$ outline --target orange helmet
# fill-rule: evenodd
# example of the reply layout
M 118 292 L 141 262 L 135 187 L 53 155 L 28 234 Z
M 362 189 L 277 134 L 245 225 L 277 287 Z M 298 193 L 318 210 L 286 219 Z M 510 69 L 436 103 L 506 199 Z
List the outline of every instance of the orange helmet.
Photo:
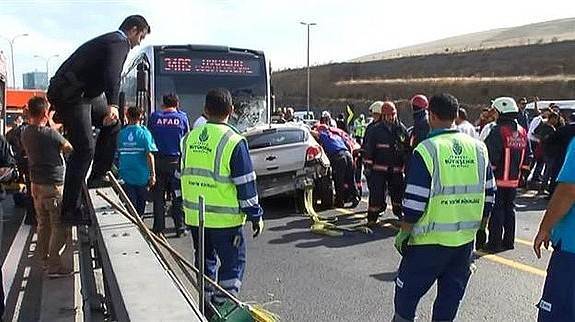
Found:
M 382 115 L 396 116 L 397 114 L 397 110 L 394 103 L 391 101 L 384 101 L 382 105 Z
M 427 97 L 424 95 L 419 94 L 414 96 L 413 96 L 410 101 L 411 105 L 413 109 L 427 109 L 429 104 L 428 101 Z

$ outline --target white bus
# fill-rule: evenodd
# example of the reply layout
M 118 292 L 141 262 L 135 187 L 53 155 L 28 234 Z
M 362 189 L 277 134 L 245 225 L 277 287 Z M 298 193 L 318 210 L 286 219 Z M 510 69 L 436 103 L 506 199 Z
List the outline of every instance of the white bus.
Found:
M 270 123 L 270 77 L 268 65 L 263 51 L 207 45 L 165 45 L 165 46 L 145 46 L 134 58 L 126 64 L 122 77 L 119 103 L 121 111 L 127 106 L 134 105 L 142 107 L 147 115 L 160 108 L 163 94 L 176 93 L 180 99 L 180 108 L 187 112 L 190 124 L 202 114 L 206 94 L 212 88 L 226 88 L 232 93 L 235 111 L 229 122 L 241 131 L 253 126 Z

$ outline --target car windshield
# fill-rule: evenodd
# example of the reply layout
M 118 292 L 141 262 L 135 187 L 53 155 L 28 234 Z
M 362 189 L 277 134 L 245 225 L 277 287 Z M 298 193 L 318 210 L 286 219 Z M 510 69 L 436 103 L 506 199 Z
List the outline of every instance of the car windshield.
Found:
M 248 145 L 250 149 L 256 149 L 274 146 L 277 146 L 295 143 L 302 142 L 306 139 L 305 130 L 292 128 L 293 129 L 275 129 L 271 128 L 273 129 L 263 130 L 265 132 L 247 136 Z

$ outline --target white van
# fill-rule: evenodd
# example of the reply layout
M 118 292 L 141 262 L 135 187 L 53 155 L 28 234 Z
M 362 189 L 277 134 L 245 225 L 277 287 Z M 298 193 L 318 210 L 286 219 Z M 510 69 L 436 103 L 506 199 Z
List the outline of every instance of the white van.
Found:
M 294 114 L 294 118 L 300 120 L 304 121 L 309 120 L 315 120 L 314 112 L 313 111 L 309 111 L 309 113 L 306 111 L 295 111 Z
M 539 109 L 546 108 L 548 108 L 551 103 L 553 103 L 558 106 L 561 110 L 570 110 L 575 113 L 575 100 L 542 100 L 537 102 L 537 105 Z M 531 102 L 526 105 L 526 111 L 530 111 L 534 109 L 534 102 Z

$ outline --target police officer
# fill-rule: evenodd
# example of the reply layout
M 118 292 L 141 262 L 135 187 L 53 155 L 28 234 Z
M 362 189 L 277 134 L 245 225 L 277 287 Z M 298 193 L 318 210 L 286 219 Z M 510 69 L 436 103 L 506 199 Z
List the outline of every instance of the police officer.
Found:
M 180 143 L 185 134 L 189 132 L 189 125 L 187 115 L 185 112 L 178 110 L 179 104 L 179 97 L 175 94 L 171 93 L 163 96 L 163 101 L 162 110 L 154 112 L 150 117 L 148 126 L 156 144 L 158 150 L 155 154 L 156 178 L 156 183 L 152 190 L 154 219 L 153 227 L 153 231 L 157 233 L 164 233 L 165 227 L 165 203 L 166 192 L 170 193 L 172 204 L 170 210 L 178 237 L 186 234 L 186 230 L 183 222 L 183 216 L 182 199 L 180 187 L 179 172 L 180 158 L 181 154 L 180 149 Z
M 239 293 L 242 282 L 246 259 L 246 248 L 243 231 L 243 226 L 247 217 L 252 222 L 253 238 L 257 237 L 263 230 L 263 211 L 259 204 L 256 188 L 256 177 L 250 157 L 247 142 L 234 128 L 227 124 L 230 115 L 233 111 L 232 98 L 227 89 L 215 89 L 208 92 L 205 102 L 205 114 L 209 122 L 192 130 L 182 141 L 182 190 L 184 199 L 185 221 L 191 228 L 197 263 L 198 245 L 198 202 L 200 194 L 205 197 L 205 274 L 214 280 L 223 288 L 235 296 Z M 207 294 L 215 305 L 225 302 L 225 297 L 208 289 Z M 219 270 L 217 266 L 218 258 L 220 263 Z
M 548 205 L 547 210 L 541 222 L 538 233 L 534 241 L 534 250 L 538 258 L 541 258 L 541 246 L 548 248 L 550 241 L 553 246 L 553 253 L 549 263 L 543 294 L 538 306 L 539 310 L 538 322 L 560 322 L 575 321 L 575 308 L 573 304 L 573 295 L 575 291 L 575 276 L 572 271 L 575 266 L 575 171 L 575 139 L 568 145 L 564 164 L 558 176 L 558 184 Z
M 393 212 L 399 219 L 402 216 L 401 201 L 404 188 L 404 176 L 403 172 L 409 153 L 408 133 L 404 125 L 398 120 L 396 107 L 392 101 L 385 101 L 381 106 L 382 121 L 370 130 L 370 137 L 365 146 L 365 156 L 366 168 L 370 173 L 369 189 L 370 193 L 368 209 L 368 225 L 376 224 L 380 213 L 386 210 L 386 191 L 388 191 L 391 198 Z
M 360 200 L 359 194 L 356 187 L 354 177 L 354 166 L 352 156 L 353 144 L 355 143 L 347 134 L 340 129 L 329 126 L 330 119 L 323 115 L 320 119 L 320 124 L 317 128 L 317 131 L 312 131 L 313 136 L 317 139 L 324 149 L 330 161 L 333 172 L 333 179 L 336 191 L 335 202 L 336 207 L 343 207 L 346 202 L 351 201 L 353 209 L 359 204 Z M 346 142 L 347 139 L 352 142 Z
M 490 162 L 493 169 L 497 187 L 494 207 L 489 222 L 489 233 L 488 240 L 485 250 L 491 252 L 495 252 L 514 248 L 515 232 L 515 207 L 514 203 L 521 176 L 522 168 L 529 168 L 527 132 L 517 121 L 519 109 L 514 99 L 509 97 L 499 97 L 493 101 L 492 105 L 499 114 L 496 123 L 485 140 L 486 145 L 488 149 Z
M 437 280 L 437 294 L 431 320 L 436 321 L 454 321 L 470 275 L 470 263 L 476 232 L 485 225 L 493 203 L 494 182 L 485 145 L 481 142 L 452 128 L 458 109 L 457 99 L 449 94 L 441 94 L 431 97 L 429 106 L 431 131 L 429 137 L 417 146 L 411 158 L 403 204 L 404 215 L 400 230 L 395 240 L 395 247 L 403 257 L 399 266 L 395 289 L 395 312 L 394 321 L 413 321 L 419 300 Z

